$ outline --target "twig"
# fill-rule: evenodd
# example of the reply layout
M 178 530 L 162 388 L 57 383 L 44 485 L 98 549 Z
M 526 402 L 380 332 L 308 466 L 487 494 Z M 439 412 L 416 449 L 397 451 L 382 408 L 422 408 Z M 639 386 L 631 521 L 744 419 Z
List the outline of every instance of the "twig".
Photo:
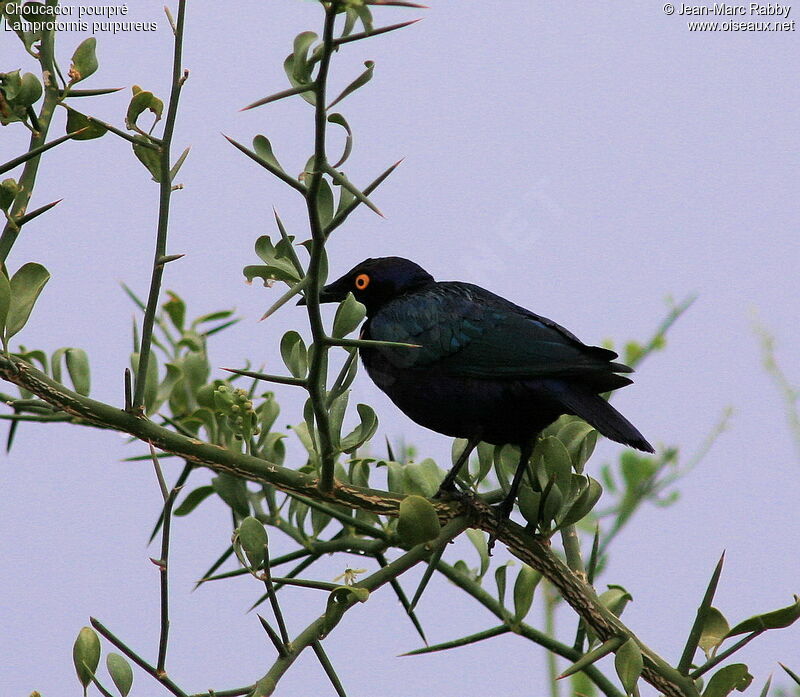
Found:
M 333 50 L 333 32 L 339 4 L 335 0 L 325 7 L 325 18 L 322 42 L 322 53 L 315 84 L 315 108 L 314 127 L 315 135 L 313 171 L 306 194 L 306 202 L 312 241 L 307 275 L 309 284 L 306 296 L 307 313 L 316 349 L 311 357 L 307 387 L 313 410 L 319 438 L 320 471 L 319 490 L 326 493 L 332 491 L 334 480 L 334 450 L 326 401 L 327 361 L 328 346 L 325 342 L 326 335 L 321 316 L 319 294 L 323 282 L 322 269 L 326 236 L 318 208 L 318 201 L 324 169 L 327 163 L 326 146 L 327 115 L 325 106 L 328 73 Z
M 180 689 L 164 672 L 160 672 L 137 654 L 111 632 L 95 618 L 90 618 L 91 625 L 96 630 L 130 659 L 162 684 L 177 697 L 188 697 L 187 693 Z
M 171 511 L 180 489 L 179 485 L 168 491 L 158 459 L 151 443 L 150 451 L 164 504 L 162 512 L 162 542 L 159 560 L 153 560 L 159 569 L 160 583 L 160 626 L 157 670 L 160 674 L 165 672 L 165 665 L 169 631 L 169 606 L 168 563 L 171 520 L 172 518 Z
M 484 589 L 480 585 L 459 572 L 453 567 L 441 560 L 436 568 L 446 577 L 484 606 L 498 618 L 505 622 L 507 621 L 507 613 L 504 607 Z M 516 632 L 551 652 L 574 662 L 581 657 L 582 653 L 560 642 L 553 637 L 524 623 L 520 622 L 515 628 Z M 624 697 L 623 693 L 610 682 L 601 671 L 594 666 L 589 666 L 584 671 L 587 675 L 607 697 Z
M 182 70 L 182 53 L 185 17 L 186 0 L 178 0 L 178 12 L 175 35 L 172 70 L 171 89 L 160 150 L 159 207 L 156 244 L 149 292 L 142 329 L 141 345 L 133 399 L 133 410 L 143 414 L 144 408 L 144 395 L 155 316 L 158 309 L 159 296 L 164 267 L 159 261 L 166 253 L 170 200 L 173 189 L 169 174 L 171 167 L 171 147 L 174 131 L 180 94 L 186 75 Z
M 336 692 L 339 697 L 347 697 L 340 680 L 324 650 L 320 641 L 316 639 L 311 645 L 326 674 L 330 680 Z
M 313 622 L 300 633 L 291 643 L 291 650 L 288 656 L 278 658 L 267 673 L 256 683 L 254 694 L 264 697 L 273 694 L 279 680 L 304 650 L 329 633 L 345 613 L 359 600 L 352 594 L 337 605 L 335 614 L 326 614 Z M 424 559 L 429 552 L 424 543 L 416 546 L 388 565 L 371 575 L 355 586 L 373 592 Z M 442 530 L 439 537 L 431 543 L 441 545 L 452 539 L 465 529 L 467 521 L 461 517 L 450 521 Z
M 44 97 L 39 113 L 36 117 L 36 127 L 30 139 L 28 152 L 34 151 L 45 145 L 48 132 L 56 106 L 60 99 L 58 86 L 55 80 L 54 39 L 54 31 L 45 31 L 42 35 L 39 47 L 38 58 L 44 80 Z M 4 263 L 19 234 L 20 230 L 15 220 L 23 216 L 32 196 L 41 159 L 41 150 L 39 154 L 27 160 L 22 173 L 18 180 L 19 190 L 11 207 L 8 212 L 8 220 L 0 236 L 0 263 Z
M 743 638 L 724 651 L 719 653 L 694 671 L 690 673 L 690 677 L 695 680 L 713 668 L 721 662 L 725 660 L 734 653 L 739 650 L 766 630 L 763 629 L 754 631 Z

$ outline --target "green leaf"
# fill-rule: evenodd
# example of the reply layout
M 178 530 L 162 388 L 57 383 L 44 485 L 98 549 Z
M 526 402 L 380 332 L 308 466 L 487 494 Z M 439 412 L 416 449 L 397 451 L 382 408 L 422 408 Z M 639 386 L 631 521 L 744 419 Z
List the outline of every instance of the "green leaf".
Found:
M 281 171 L 284 171 L 282 167 L 274 154 L 271 143 L 268 138 L 262 135 L 256 135 L 253 140 L 253 150 L 259 157 L 268 162 Z
M 101 648 L 98 636 L 92 628 L 88 627 L 83 627 L 80 631 L 73 646 L 73 661 L 76 671 L 77 676 L 84 689 L 84 695 L 93 675 L 96 670 L 99 663 Z
M 293 284 L 299 283 L 301 279 L 288 253 L 284 251 L 282 241 L 275 246 L 268 235 L 263 235 L 256 240 L 255 247 L 256 254 L 265 262 L 265 266 L 245 266 L 244 273 L 249 283 L 257 276 L 263 278 L 265 286 L 270 286 L 273 280 L 278 280 Z
M 534 526 L 538 526 L 540 519 L 540 514 L 541 492 L 532 491 L 529 486 L 524 485 L 520 487 L 518 498 L 518 504 L 520 512 L 527 522 Z
M 210 367 L 207 355 L 204 350 L 198 351 L 189 351 L 185 356 L 181 362 L 182 366 L 182 372 L 193 392 L 197 390 L 207 382 L 210 372 Z
M 343 115 L 339 113 L 334 113 L 329 115 L 327 119 L 329 123 L 333 123 L 342 126 L 346 132 L 346 140 L 342 155 L 338 161 L 332 165 L 333 168 L 337 168 L 343 165 L 349 157 L 352 150 L 353 140 L 352 130 Z
M 4 273 L 0 269 L 0 335 L 5 336 L 6 319 L 9 311 L 11 299 L 11 288 L 9 280 Z
M 300 81 L 295 78 L 295 64 L 297 60 L 294 54 L 289 54 L 285 60 L 283 66 L 290 83 L 295 88 L 308 87 L 312 85 L 309 80 Z M 312 106 L 316 104 L 316 93 L 312 90 L 298 92 L 302 98 Z
M 336 212 L 336 216 L 340 215 L 356 200 L 356 196 L 350 188 L 343 186 L 341 181 L 334 180 L 334 185 L 339 187 L 340 189 Z
M 312 508 L 311 513 L 312 534 L 316 539 L 320 535 L 331 521 L 333 517 L 315 508 Z
M 532 604 L 535 589 L 542 577 L 542 575 L 526 564 L 523 564 L 515 582 L 513 594 L 515 611 L 513 619 L 515 623 L 524 620 L 528 613 Z
M 489 567 L 490 561 L 487 540 L 483 532 L 479 530 L 471 529 L 467 529 L 466 535 L 478 552 L 480 560 L 480 566 L 478 575 L 478 579 L 482 578 L 485 574 Z
M 367 589 L 355 586 L 341 586 L 331 591 L 328 597 L 325 614 L 324 629 L 325 633 L 330 632 L 339 620 L 351 602 L 355 601 L 365 603 L 369 597 L 369 592 Z
M 626 692 L 629 695 L 633 694 L 636 688 L 636 684 L 643 670 L 643 659 L 641 651 L 636 643 L 633 639 L 628 639 L 617 651 L 615 657 L 615 669 Z
M 546 488 L 542 494 L 543 501 L 540 508 L 541 512 L 541 523 L 543 527 L 550 529 L 551 525 L 555 520 L 563 505 L 564 497 L 558 485 L 554 483 Z
M 280 345 L 280 350 L 282 358 L 287 368 L 294 377 L 299 378 L 305 378 L 308 371 L 308 352 L 302 338 L 298 332 L 292 330 L 283 335 Z
M 131 667 L 127 660 L 119 654 L 113 652 L 108 654 L 106 661 L 106 665 L 114 683 L 122 697 L 127 697 L 133 682 L 133 672 Z
M 721 644 L 728 634 L 730 630 L 729 624 L 723 615 L 717 608 L 709 607 L 705 614 L 703 626 L 700 638 L 698 644 L 709 660 L 716 651 L 717 647 Z
M 30 262 L 22 266 L 14 275 L 10 281 L 11 298 L 6 321 L 6 341 L 19 332 L 26 324 L 36 301 L 43 288 L 50 278 L 49 272 L 41 264 Z
M 361 87 L 368 83 L 372 78 L 375 64 L 374 61 L 369 60 L 364 62 L 364 63 L 366 69 L 341 92 L 339 96 L 330 103 L 327 108 L 329 109 Z
M 43 93 L 43 89 L 40 80 L 32 73 L 26 73 L 21 76 L 20 86 L 17 94 L 13 101 L 17 105 L 25 107 L 31 106 L 39 100 Z
M 621 586 L 617 585 L 608 585 L 608 590 L 599 595 L 599 601 L 615 615 L 619 618 L 628 602 L 633 600 L 632 595 Z
M 65 107 L 67 110 L 67 118 L 65 130 L 66 133 L 72 133 L 84 129 L 81 133 L 73 136 L 73 140 L 89 140 L 101 137 L 107 133 L 107 128 L 99 123 L 92 121 L 85 115 L 69 107 Z
M 431 458 L 427 458 L 419 463 L 409 463 L 403 467 L 404 489 L 406 493 L 418 494 L 428 498 L 433 498 L 438 490 L 444 476 L 444 474 Z
M 506 586 L 508 566 L 513 562 L 507 562 L 499 566 L 498 566 L 495 572 L 495 577 L 498 593 L 498 601 L 502 607 L 504 606 Z
M 565 446 L 557 437 L 549 436 L 538 441 L 534 449 L 532 460 L 534 464 L 534 470 L 543 489 L 549 480 L 554 477 L 556 484 L 562 495 L 567 496 L 570 491 L 572 483 L 572 460 Z
M 186 306 L 184 301 L 179 296 L 173 292 L 167 290 L 168 300 L 161 306 L 166 312 L 175 328 L 182 332 L 184 326 L 186 310 Z
M 602 494 L 602 487 L 598 481 L 588 476 L 588 482 L 572 505 L 567 510 L 564 514 L 559 523 L 560 527 L 571 525 L 584 518 L 594 507 L 599 500 Z
M 567 423 L 558 430 L 557 436 L 567 450 L 571 458 L 573 466 L 576 472 L 581 473 L 585 464 L 594 450 L 597 440 L 597 431 L 584 420 L 575 418 Z
M 400 503 L 397 530 L 399 536 L 408 545 L 415 545 L 435 539 L 440 534 L 440 527 L 437 513 L 434 507 L 426 498 L 415 495 L 409 495 Z
M 150 414 L 158 407 L 158 391 L 159 387 L 158 380 L 158 366 L 157 357 L 155 353 L 151 351 L 148 358 L 147 373 L 145 379 L 144 401 L 145 405 L 145 413 Z M 138 352 L 131 354 L 131 365 L 133 374 L 136 375 L 138 370 L 140 355 Z
M 478 461 L 478 470 L 474 478 L 474 481 L 476 486 L 482 482 L 491 470 L 493 462 L 492 457 L 494 448 L 491 444 L 480 442 L 477 447 Z
M 4 74 L 0 80 L 0 85 L 2 88 L 3 94 L 7 102 L 14 102 L 22 87 L 22 80 L 20 70 L 18 69 Z
M 334 203 L 332 190 L 327 180 L 321 176 L 320 181 L 319 189 L 316 197 L 317 209 L 321 225 L 324 229 L 329 224 L 333 217 L 334 213 L 333 207 Z
M 156 123 L 162 117 L 164 105 L 162 100 L 158 98 L 151 92 L 146 90 L 142 90 L 138 85 L 134 85 L 132 89 L 132 97 L 129 103 L 126 114 L 126 127 L 131 130 L 136 130 L 137 120 L 142 113 L 149 110 L 154 115 Z
M 365 31 L 369 33 L 373 31 L 373 21 L 371 12 L 368 6 L 362 3 L 357 2 L 352 6 L 355 12 L 362 23 Z
M 727 636 L 729 637 L 749 632 L 783 628 L 787 627 L 794 623 L 800 616 L 800 596 L 795 596 L 795 603 L 791 605 L 777 610 L 754 616 L 738 624 L 728 632 Z
M 317 34 L 310 31 L 299 33 L 294 39 L 293 50 L 292 76 L 297 83 L 302 84 L 310 82 L 310 74 L 312 66 L 308 63 L 308 50 L 318 38 Z
M 261 396 L 265 399 L 256 409 L 259 420 L 259 425 L 263 432 L 269 432 L 278 416 L 280 412 L 280 408 L 272 392 L 268 392 Z
M 0 209 L 6 211 L 10 208 L 19 190 L 19 186 L 14 178 L 8 178 L 0 182 Z
M 624 637 L 616 636 L 607 640 L 597 647 L 583 655 L 576 662 L 561 673 L 558 679 L 561 679 L 578 673 L 607 655 L 616 651 L 625 641 Z
M 84 396 L 88 396 L 90 391 L 90 369 L 88 357 L 84 350 L 77 348 L 68 348 L 65 353 L 66 364 L 69 375 L 76 392 Z
M 357 328 L 363 320 L 366 315 L 366 310 L 365 306 L 355 299 L 352 293 L 348 293 L 346 298 L 339 304 L 334 319 L 332 332 L 332 336 L 336 338 L 341 338 L 349 334 Z
M 733 664 L 724 667 L 715 673 L 710 679 L 706 688 L 703 693 L 703 697 L 725 697 L 735 690 L 742 692 L 749 686 L 752 681 L 753 677 L 749 672 L 747 666 L 743 664 Z
M 137 142 L 132 145 L 133 151 L 138 160 L 141 162 L 150 173 L 155 182 L 160 183 L 162 177 L 161 168 L 161 158 L 160 153 Z M 138 135 L 137 140 L 144 143 L 144 138 Z
M 215 476 L 212 480 L 212 485 L 214 490 L 231 509 L 239 516 L 243 518 L 249 515 L 250 509 L 245 481 L 232 475 L 226 474 L 222 474 Z
M 96 38 L 90 37 L 81 42 L 73 54 L 71 66 L 69 73 L 70 85 L 74 84 L 87 78 L 93 74 L 98 68 L 98 61 L 96 55 Z
M 361 446 L 373 436 L 378 426 L 378 420 L 374 411 L 370 406 L 363 404 L 358 404 L 357 409 L 360 419 L 360 424 L 349 434 L 342 439 L 340 447 L 344 453 L 351 453 Z
M 344 418 L 346 414 L 347 407 L 349 400 L 349 391 L 345 391 L 332 401 L 329 410 L 329 423 L 331 434 L 333 438 L 335 447 L 339 447 L 341 435 L 341 430 Z
M 263 524 L 255 518 L 251 516 L 246 516 L 240 524 L 238 530 L 238 540 L 245 554 L 253 569 L 260 569 L 264 564 L 266 557 L 266 550 L 268 542 L 267 532 Z
M 174 516 L 185 516 L 192 512 L 199 504 L 209 496 L 214 493 L 214 487 L 210 485 L 206 485 L 196 488 L 188 494 L 180 505 L 174 511 Z

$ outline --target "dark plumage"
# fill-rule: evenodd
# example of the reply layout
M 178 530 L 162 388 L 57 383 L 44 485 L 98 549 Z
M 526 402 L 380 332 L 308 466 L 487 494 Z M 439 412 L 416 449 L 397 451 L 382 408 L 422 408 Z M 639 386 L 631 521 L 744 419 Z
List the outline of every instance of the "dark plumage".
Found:
M 566 329 L 476 285 L 460 282 L 438 282 L 416 263 L 399 257 L 368 259 L 322 290 L 321 302 L 341 301 L 350 292 L 367 307 L 367 318 L 361 333 L 362 338 L 416 344 L 422 348 L 360 348 L 360 355 L 370 377 L 404 413 L 420 425 L 449 436 L 466 438 L 469 444 L 443 483 L 443 488 L 452 488 L 457 472 L 478 442 L 520 445 L 522 458 L 502 511 L 507 516 L 538 433 L 564 413 L 578 415 L 610 439 L 650 453 L 654 449 L 631 423 L 599 395 L 630 384 L 629 367 L 612 361 L 618 356 L 611 350 L 585 345 Z

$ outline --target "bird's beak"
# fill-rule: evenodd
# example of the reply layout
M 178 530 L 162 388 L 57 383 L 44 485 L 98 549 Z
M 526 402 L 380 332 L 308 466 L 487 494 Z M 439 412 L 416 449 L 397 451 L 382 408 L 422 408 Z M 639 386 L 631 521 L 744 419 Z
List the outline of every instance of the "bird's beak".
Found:
M 323 287 L 320 291 L 319 299 L 321 303 L 325 303 L 340 302 L 344 300 L 350 290 L 350 284 L 346 281 L 346 277 L 343 277 Z M 298 301 L 297 305 L 307 305 L 305 297 Z

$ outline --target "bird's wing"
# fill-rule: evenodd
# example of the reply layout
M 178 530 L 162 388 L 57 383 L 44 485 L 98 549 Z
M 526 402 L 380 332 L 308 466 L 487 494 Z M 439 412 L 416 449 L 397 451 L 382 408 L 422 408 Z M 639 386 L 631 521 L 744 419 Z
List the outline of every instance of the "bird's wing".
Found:
M 439 283 L 429 289 L 393 300 L 370 320 L 369 332 L 372 339 L 418 344 L 416 349 L 383 348 L 379 349 L 390 362 L 399 367 L 413 369 L 436 369 L 454 376 L 482 378 L 509 378 L 526 379 L 571 376 L 606 376 L 620 381 L 616 386 L 630 383 L 629 379 L 613 375 L 613 372 L 631 372 L 625 365 L 609 362 L 617 357 L 613 351 L 585 345 L 563 327 L 476 286 L 462 283 Z

